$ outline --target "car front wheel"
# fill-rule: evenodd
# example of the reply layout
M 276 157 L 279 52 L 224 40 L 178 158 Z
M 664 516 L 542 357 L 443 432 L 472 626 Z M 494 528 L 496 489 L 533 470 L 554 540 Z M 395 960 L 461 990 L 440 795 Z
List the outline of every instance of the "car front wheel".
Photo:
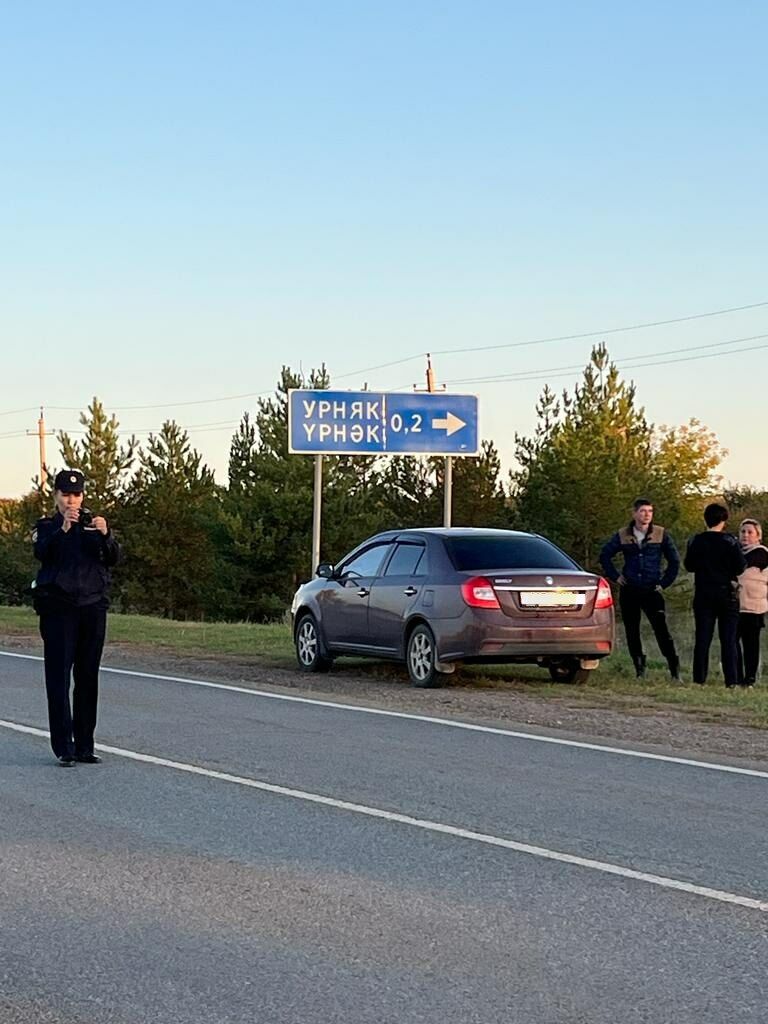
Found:
M 412 685 L 422 688 L 432 688 L 439 684 L 438 674 L 436 666 L 437 658 L 435 642 L 432 631 L 425 625 L 417 625 L 410 635 L 407 646 L 406 657 L 408 672 Z
M 300 670 L 306 672 L 326 672 L 332 667 L 332 660 L 322 654 L 318 628 L 315 618 L 310 614 L 305 614 L 298 622 L 295 632 L 295 647 L 298 665 Z
M 551 679 L 555 682 L 570 684 L 583 684 L 588 680 L 592 670 L 588 669 L 582 668 L 578 659 L 570 659 L 566 661 L 551 663 L 548 668 Z

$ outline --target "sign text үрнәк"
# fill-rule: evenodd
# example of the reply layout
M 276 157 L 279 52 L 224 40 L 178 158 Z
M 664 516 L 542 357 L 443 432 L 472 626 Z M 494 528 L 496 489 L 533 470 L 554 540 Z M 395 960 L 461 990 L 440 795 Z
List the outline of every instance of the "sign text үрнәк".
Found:
M 299 454 L 422 454 L 475 455 L 479 450 L 477 396 L 421 392 L 417 393 L 329 391 L 296 389 L 289 391 L 289 452 Z

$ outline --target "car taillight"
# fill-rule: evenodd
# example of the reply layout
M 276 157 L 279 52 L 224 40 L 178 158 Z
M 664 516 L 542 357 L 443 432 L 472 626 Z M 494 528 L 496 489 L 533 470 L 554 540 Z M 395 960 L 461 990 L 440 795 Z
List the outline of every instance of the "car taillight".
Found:
M 475 577 L 461 584 L 461 590 L 463 598 L 469 607 L 500 610 L 499 602 L 491 582 L 485 577 Z
M 612 593 L 608 581 L 604 578 L 600 578 L 598 585 L 594 609 L 600 609 L 612 607 L 614 603 Z

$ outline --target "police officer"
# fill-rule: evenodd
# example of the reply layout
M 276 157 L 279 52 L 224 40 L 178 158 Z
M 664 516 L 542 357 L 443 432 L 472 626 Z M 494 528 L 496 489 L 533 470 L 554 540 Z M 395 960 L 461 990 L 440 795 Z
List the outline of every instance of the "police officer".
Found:
M 78 470 L 63 470 L 56 475 L 54 483 L 55 514 L 38 520 L 34 535 L 34 555 L 41 563 L 34 586 L 34 602 L 44 646 L 44 659 L 51 745 L 61 767 L 74 767 L 76 762 L 95 764 L 101 760 L 94 752 L 94 732 L 96 723 L 99 667 L 105 638 L 108 601 L 109 569 L 119 560 L 119 548 L 104 517 L 92 514 L 83 507 L 84 475 Z M 74 675 L 73 702 L 70 706 L 70 678 Z
M 672 538 L 666 530 L 653 522 L 654 506 L 648 498 L 638 498 L 634 503 L 633 516 L 628 525 L 617 532 L 602 548 L 600 561 L 606 575 L 620 586 L 619 596 L 628 649 L 638 678 L 645 676 L 646 662 L 640 630 L 641 614 L 645 614 L 651 625 L 661 652 L 666 660 L 673 680 L 680 680 L 680 661 L 667 623 L 665 601 L 662 593 L 673 583 L 679 572 L 680 558 Z M 612 563 L 619 552 L 623 558 L 623 568 L 620 573 Z

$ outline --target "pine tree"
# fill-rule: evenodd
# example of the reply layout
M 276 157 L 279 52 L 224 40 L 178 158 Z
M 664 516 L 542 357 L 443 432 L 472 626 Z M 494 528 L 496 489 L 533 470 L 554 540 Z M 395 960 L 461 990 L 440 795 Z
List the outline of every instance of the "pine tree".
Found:
M 510 526 L 511 512 L 501 479 L 501 464 L 498 452 L 492 441 L 483 441 L 478 458 L 453 459 L 453 504 L 452 523 L 456 526 L 468 526 L 494 528 L 506 528 Z
M 203 463 L 200 454 L 191 447 L 187 433 L 173 421 L 166 421 L 158 434 L 151 434 L 146 447 L 139 452 L 139 466 L 130 483 L 123 513 L 124 564 L 122 568 L 119 590 L 122 605 L 127 609 L 179 618 L 216 614 L 221 598 L 221 580 L 217 550 L 220 541 L 221 523 L 218 491 L 212 471 Z
M 421 456 L 394 456 L 387 459 L 383 473 L 386 515 L 385 528 L 411 528 L 440 526 L 442 522 L 442 505 L 443 499 L 441 482 L 437 474 L 442 472 L 442 460 Z
M 254 423 L 245 415 L 230 447 L 229 486 L 224 500 L 225 558 L 234 582 L 231 601 L 236 607 L 238 617 L 254 620 L 275 618 L 283 614 L 299 581 L 308 578 L 310 567 L 313 471 L 311 459 L 288 454 L 288 390 L 304 386 L 304 378 L 283 366 L 274 396 L 259 400 Z M 320 388 L 327 386 L 327 375 L 322 368 L 310 374 L 305 386 Z
M 681 530 L 687 511 L 713 483 L 712 474 L 723 453 L 713 435 L 696 423 L 674 430 L 653 428 L 636 402 L 636 386 L 622 380 L 615 365 L 610 362 L 605 344 L 594 347 L 582 380 L 571 395 L 565 391 L 559 401 L 546 386 L 537 405 L 538 426 L 532 438 L 516 436 L 517 471 L 513 477 L 516 523 L 521 527 L 546 534 L 585 566 L 596 569 L 600 545 L 620 526 L 629 521 L 632 501 L 639 496 L 648 497 L 657 507 L 664 525 Z
M 119 423 L 114 414 L 108 417 L 100 400 L 95 396 L 86 413 L 81 413 L 79 420 L 86 432 L 82 441 L 73 441 L 67 432 L 59 432 L 58 437 L 64 466 L 80 468 L 86 477 L 87 499 L 88 506 L 110 518 L 119 508 L 134 461 L 137 447 L 136 438 L 132 436 L 124 446 L 119 443 Z

